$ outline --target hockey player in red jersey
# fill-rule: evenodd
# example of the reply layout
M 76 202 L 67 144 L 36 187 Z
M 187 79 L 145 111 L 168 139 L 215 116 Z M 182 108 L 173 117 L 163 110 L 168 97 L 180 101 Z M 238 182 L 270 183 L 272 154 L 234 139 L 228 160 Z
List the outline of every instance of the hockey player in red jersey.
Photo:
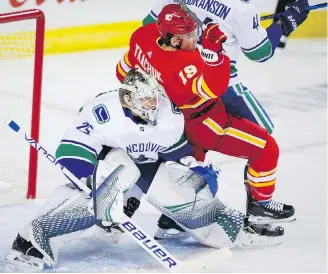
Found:
M 279 148 L 274 138 L 268 134 L 267 130 L 245 119 L 228 115 L 219 96 L 227 90 L 230 74 L 230 62 L 221 47 L 226 38 L 217 24 L 208 24 L 202 34 L 202 48 L 200 53 L 196 47 L 196 43 L 199 37 L 196 22 L 177 4 L 171 4 L 164 7 L 158 17 L 157 22 L 142 27 L 136 30 L 131 37 L 129 50 L 120 61 L 117 66 L 117 77 L 121 81 L 131 68 L 139 67 L 156 77 L 162 84 L 170 100 L 183 112 L 185 119 L 185 132 L 189 142 L 195 146 L 195 157 L 200 160 L 204 160 L 206 150 L 213 150 L 228 155 L 248 159 L 248 165 L 247 176 L 250 196 L 248 200 L 247 211 L 252 221 L 257 222 L 270 222 L 274 219 L 281 222 L 292 219 L 294 214 L 294 207 L 271 199 L 275 188 L 276 176 L 276 170 L 279 154 Z

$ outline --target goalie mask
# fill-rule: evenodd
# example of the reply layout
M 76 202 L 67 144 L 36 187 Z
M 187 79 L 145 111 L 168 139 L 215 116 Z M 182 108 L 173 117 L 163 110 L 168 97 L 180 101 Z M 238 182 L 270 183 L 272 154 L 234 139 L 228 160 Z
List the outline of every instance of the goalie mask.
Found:
M 124 79 L 123 83 L 120 88 L 120 93 L 125 95 L 129 95 L 131 101 L 132 107 L 129 107 L 132 111 L 138 115 L 145 121 L 153 126 L 157 124 L 156 118 L 159 106 L 162 100 L 163 88 L 154 77 L 144 72 L 140 69 L 131 69 L 128 73 Z

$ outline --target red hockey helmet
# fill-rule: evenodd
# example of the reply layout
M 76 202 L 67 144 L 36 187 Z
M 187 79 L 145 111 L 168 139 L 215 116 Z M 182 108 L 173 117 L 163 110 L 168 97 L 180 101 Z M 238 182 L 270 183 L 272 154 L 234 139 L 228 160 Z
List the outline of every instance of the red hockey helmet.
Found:
M 196 29 L 197 25 L 194 19 L 189 15 L 187 13 L 179 4 L 170 4 L 165 6 L 159 14 L 157 20 L 157 24 L 159 31 L 161 34 L 162 38 L 167 38 L 167 34 L 176 35 L 181 35 L 193 32 Z

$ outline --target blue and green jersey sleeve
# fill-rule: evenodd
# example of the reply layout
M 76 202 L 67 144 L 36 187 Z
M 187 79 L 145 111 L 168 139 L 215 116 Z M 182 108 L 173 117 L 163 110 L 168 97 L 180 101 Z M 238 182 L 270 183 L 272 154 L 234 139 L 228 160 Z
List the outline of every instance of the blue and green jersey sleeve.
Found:
M 235 34 L 242 51 L 250 60 L 258 62 L 264 62 L 272 57 L 281 37 L 282 33 L 281 27 L 276 23 L 274 23 L 265 30 L 260 24 L 260 15 L 257 9 L 250 3 L 247 9 L 244 10 L 236 24 L 235 30 Z

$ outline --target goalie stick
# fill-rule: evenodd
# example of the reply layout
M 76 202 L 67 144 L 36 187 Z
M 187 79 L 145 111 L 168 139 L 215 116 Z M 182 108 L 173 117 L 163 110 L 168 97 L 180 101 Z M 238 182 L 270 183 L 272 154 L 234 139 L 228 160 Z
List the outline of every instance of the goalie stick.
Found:
M 124 222 L 120 224 L 121 229 L 141 247 L 151 255 L 154 259 L 171 272 L 183 272 L 187 273 L 192 272 L 201 272 L 208 271 L 222 262 L 230 258 L 232 254 L 229 248 L 226 247 L 212 252 L 199 258 L 188 261 L 181 261 L 177 259 L 165 248 L 146 232 L 129 217 L 125 216 Z M 18 133 L 33 147 L 46 158 L 54 165 L 62 169 L 63 173 L 67 175 L 79 188 L 88 193 L 90 193 L 90 189 L 67 169 L 57 162 L 56 158 L 50 154 L 47 150 L 24 132 L 23 132 L 18 124 L 14 120 L 9 120 L 5 122 L 14 132 Z

